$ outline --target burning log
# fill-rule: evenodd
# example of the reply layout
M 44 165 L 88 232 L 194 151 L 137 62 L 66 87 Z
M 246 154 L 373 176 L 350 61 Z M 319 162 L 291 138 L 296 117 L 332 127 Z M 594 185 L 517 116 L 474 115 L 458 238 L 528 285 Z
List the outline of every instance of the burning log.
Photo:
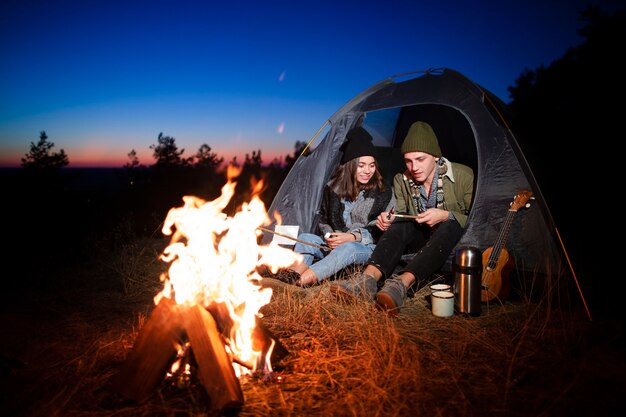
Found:
M 226 351 L 224 341 L 231 324 L 225 309 L 214 303 L 207 309 L 198 304 L 190 306 L 176 304 L 173 300 L 163 297 L 138 335 L 133 349 L 129 354 L 120 371 L 113 380 L 114 391 L 129 399 L 138 402 L 144 402 L 161 382 L 174 361 L 180 348 L 185 344 L 187 337 L 196 363 L 199 378 L 211 402 L 213 408 L 220 411 L 240 407 L 243 403 L 243 394 L 238 378 L 232 365 L 232 360 L 251 369 L 255 364 L 246 364 L 236 358 L 231 358 Z M 261 368 L 265 366 L 265 357 L 271 350 L 271 361 L 278 361 L 288 354 L 287 350 L 258 319 L 253 336 L 255 346 L 264 353 Z
M 258 346 L 258 350 L 267 353 L 271 348 L 270 360 L 272 364 L 278 363 L 283 358 L 287 356 L 289 352 L 279 339 L 275 337 L 265 325 L 257 318 L 256 322 L 256 326 L 252 335 L 255 345 Z M 263 361 L 259 366 L 259 368 L 264 369 L 266 365 L 265 362 L 265 354 L 263 357 Z
M 225 409 L 243 405 L 243 394 L 229 356 L 226 352 L 224 344 L 216 323 L 211 314 L 200 305 L 182 306 L 167 298 L 163 298 L 156 307 L 140 333 L 133 348 L 113 382 L 114 390 L 125 397 L 138 402 L 144 402 L 162 380 L 175 358 L 179 348 L 183 343 L 184 334 L 188 336 L 197 366 L 200 379 L 211 401 L 212 407 L 220 411 Z
M 263 359 L 261 364 L 257 368 L 265 369 L 265 355 L 271 350 L 270 359 L 271 363 L 276 363 L 289 354 L 289 352 L 285 347 L 267 328 L 257 317 L 254 330 L 252 334 L 253 343 L 256 350 L 263 352 Z M 206 308 L 215 319 L 220 333 L 225 337 L 229 336 L 232 326 L 232 320 L 224 303 L 217 303 L 213 302 Z M 238 361 L 238 358 L 232 358 L 243 366 L 250 368 L 251 364 L 246 364 Z
M 210 398 L 213 408 L 221 410 L 238 407 L 243 404 L 243 393 L 230 359 L 224 348 L 224 345 L 215 321 L 209 312 L 203 306 L 195 305 L 191 307 L 185 307 L 181 312 L 185 329 L 187 333 L 192 347 L 192 351 L 197 364 L 200 380 Z
M 143 402 L 160 382 L 175 356 L 182 341 L 184 331 L 176 305 L 171 299 L 163 298 L 153 311 L 149 319 L 145 324 L 121 370 L 113 381 L 114 390 L 125 397 L 138 402 Z

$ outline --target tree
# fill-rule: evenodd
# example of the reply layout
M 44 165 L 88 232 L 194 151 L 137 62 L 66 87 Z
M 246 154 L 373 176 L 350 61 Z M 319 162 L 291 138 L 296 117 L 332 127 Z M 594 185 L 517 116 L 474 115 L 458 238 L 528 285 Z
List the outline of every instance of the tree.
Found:
M 21 166 L 25 168 L 36 169 L 59 169 L 69 164 L 69 160 L 63 149 L 55 153 L 52 152 L 52 148 L 55 146 L 53 142 L 47 142 L 48 137 L 45 131 L 40 132 L 39 142 L 36 144 L 32 142 L 30 144 L 30 152 L 26 154 L 24 158 L 21 158 Z
M 312 150 L 308 146 L 306 142 L 302 141 L 296 141 L 294 148 L 294 152 L 293 156 L 291 155 L 285 155 L 285 166 L 287 173 L 291 169 L 300 155 L 306 156 L 310 154 Z
M 194 158 L 195 162 L 195 166 L 204 168 L 208 168 L 214 170 L 223 163 L 224 159 L 223 157 L 218 157 L 218 155 L 212 151 L 211 147 L 207 144 L 202 144 L 198 150 Z
M 124 169 L 125 168 L 131 169 L 140 167 L 140 163 L 135 150 L 133 148 L 127 155 L 129 159 L 129 162 L 124 165 Z
M 261 174 L 262 162 L 261 152 L 260 148 L 257 152 L 253 150 L 251 156 L 246 153 L 241 175 L 241 178 L 246 178 L 251 179 L 252 177 L 259 178 Z
M 244 167 L 248 166 L 249 168 L 256 169 L 260 169 L 262 162 L 261 151 L 260 149 L 257 151 L 252 150 L 252 155 L 250 158 L 249 154 L 246 154 L 245 157 Z
M 515 114 L 517 128 L 533 134 L 544 134 L 555 145 L 555 140 L 561 140 L 565 142 L 554 146 L 559 152 L 566 150 L 577 152 L 575 148 L 570 146 L 565 149 L 561 146 L 571 142 L 571 135 L 591 138 L 598 137 L 598 129 L 603 129 L 607 133 L 613 130 L 611 125 L 621 118 L 621 103 L 625 89 L 620 51 L 626 47 L 626 15 L 623 10 L 609 16 L 596 7 L 591 7 L 581 13 L 581 21 L 586 24 L 578 33 L 586 38 L 582 44 L 565 52 L 563 56 L 546 67 L 540 67 L 535 70 L 525 70 L 515 82 L 514 86 L 508 88 L 512 99 L 510 106 Z
M 181 166 L 188 165 L 191 158 L 188 159 L 182 158 L 182 154 L 184 153 L 185 149 L 178 150 L 178 148 L 175 142 L 175 138 L 168 136 L 164 136 L 162 132 L 158 136 L 158 144 L 154 145 L 150 145 L 150 147 L 153 151 L 153 156 L 156 161 L 156 166 Z
M 280 169 L 282 166 L 282 158 L 278 157 L 274 157 L 274 158 L 271 162 L 270 161 L 269 168 L 274 169 Z
M 566 51 L 564 55 L 546 67 L 542 66 L 534 70 L 525 70 L 509 89 L 512 99 L 510 107 L 514 114 L 512 126 L 520 134 L 520 142 L 535 174 L 543 188 L 558 194 L 573 196 L 579 190 L 593 189 L 597 180 L 594 175 L 579 175 L 575 181 L 557 181 L 556 172 L 580 172 L 580 168 L 572 165 L 588 149 L 592 150 L 601 141 L 619 137 L 621 129 L 622 100 L 626 91 L 620 54 L 616 52 L 626 49 L 626 15 L 623 10 L 609 16 L 595 7 L 591 7 L 581 13 L 581 21 L 586 24 L 578 32 L 586 38 L 582 44 Z M 598 148 L 598 158 L 602 157 L 606 150 Z M 604 171 L 602 177 L 609 178 L 608 172 Z M 581 147 L 571 145 L 580 142 Z

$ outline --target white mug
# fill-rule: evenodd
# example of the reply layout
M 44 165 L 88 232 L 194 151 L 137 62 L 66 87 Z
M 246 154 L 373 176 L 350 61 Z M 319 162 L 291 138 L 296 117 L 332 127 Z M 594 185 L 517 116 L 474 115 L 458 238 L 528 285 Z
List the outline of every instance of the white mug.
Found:
M 453 292 L 449 291 L 436 291 L 431 294 L 431 301 L 432 311 L 433 315 L 440 317 L 448 317 L 453 316 L 454 312 L 454 296 Z
M 451 286 L 447 284 L 440 283 L 438 284 L 434 284 L 430 285 L 431 295 L 433 292 L 440 291 L 451 291 Z

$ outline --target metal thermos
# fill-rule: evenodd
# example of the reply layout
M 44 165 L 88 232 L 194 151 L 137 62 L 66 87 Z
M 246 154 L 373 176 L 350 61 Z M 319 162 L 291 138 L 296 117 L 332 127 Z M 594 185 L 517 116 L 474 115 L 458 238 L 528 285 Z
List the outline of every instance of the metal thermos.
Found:
M 454 275 L 454 283 L 453 290 L 455 298 L 455 305 L 458 312 L 468 314 L 473 316 L 480 315 L 481 311 L 482 260 L 482 252 L 476 247 L 467 246 L 458 248 L 455 252 L 453 267 Z

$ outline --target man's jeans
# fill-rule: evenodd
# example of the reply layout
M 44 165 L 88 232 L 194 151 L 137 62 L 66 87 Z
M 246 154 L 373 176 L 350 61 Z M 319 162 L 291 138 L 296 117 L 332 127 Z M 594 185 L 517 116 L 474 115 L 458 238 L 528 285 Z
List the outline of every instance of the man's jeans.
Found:
M 463 230 L 456 220 L 448 220 L 439 224 L 434 230 L 425 225 L 421 225 L 414 221 L 395 221 L 382 236 L 377 245 L 368 263 L 377 267 L 383 274 L 383 279 L 389 278 L 400 261 L 403 254 L 407 253 L 416 252 L 408 265 L 398 272 L 412 272 L 418 283 L 423 280 L 427 280 L 443 266 L 462 235 Z

